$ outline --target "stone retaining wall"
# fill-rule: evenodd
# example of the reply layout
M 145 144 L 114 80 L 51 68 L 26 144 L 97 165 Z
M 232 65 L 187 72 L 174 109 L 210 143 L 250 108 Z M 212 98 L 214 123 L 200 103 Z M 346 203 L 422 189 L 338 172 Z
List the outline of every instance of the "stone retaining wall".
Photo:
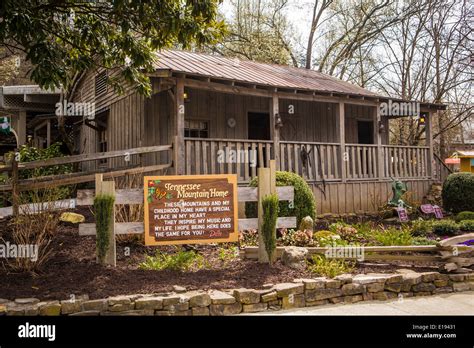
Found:
M 474 274 L 458 274 L 450 275 L 433 272 L 418 273 L 403 269 L 394 274 L 380 274 L 342 275 L 332 279 L 323 278 L 295 279 L 292 283 L 270 284 L 259 290 L 251 289 L 235 289 L 224 291 L 187 291 L 183 288 L 175 287 L 175 291 L 171 293 L 146 295 L 142 294 L 111 297 L 106 299 L 89 300 L 88 295 L 69 300 L 43 302 L 35 298 L 19 298 L 12 301 L 0 299 L 0 315 L 54 316 L 63 315 L 81 316 L 92 315 L 108 316 L 113 315 L 158 316 L 214 316 L 229 315 L 305 307 L 339 303 L 351 303 L 374 300 L 387 300 L 399 297 L 426 296 L 445 293 L 474 290 Z

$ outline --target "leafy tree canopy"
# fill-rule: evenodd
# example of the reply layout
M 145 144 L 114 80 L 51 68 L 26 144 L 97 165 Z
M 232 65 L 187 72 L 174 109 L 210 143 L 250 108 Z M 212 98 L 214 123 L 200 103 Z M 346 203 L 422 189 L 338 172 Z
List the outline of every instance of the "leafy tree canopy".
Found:
M 178 46 L 185 48 L 212 43 L 219 38 L 225 31 L 224 23 L 217 19 L 219 0 L 135 0 L 83 1 L 68 0 L 58 1 L 34 0 L 1 0 L 0 5 L 0 49 L 6 49 L 13 53 L 22 52 L 32 64 L 31 79 L 42 87 L 47 89 L 64 87 L 67 91 L 71 87 L 79 73 L 87 69 L 118 69 L 120 73 L 111 82 L 119 92 L 124 82 L 133 84 L 141 94 L 149 95 L 151 91 L 149 80 L 144 73 L 152 71 L 154 53 L 157 49 Z

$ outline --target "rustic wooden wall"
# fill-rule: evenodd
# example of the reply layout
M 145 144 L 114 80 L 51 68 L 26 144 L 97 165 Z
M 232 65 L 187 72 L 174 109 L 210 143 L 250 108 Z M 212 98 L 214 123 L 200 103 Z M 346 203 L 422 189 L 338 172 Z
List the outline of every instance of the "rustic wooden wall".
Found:
M 325 187 L 326 199 L 321 191 L 323 187 L 322 183 L 314 184 L 309 184 L 312 188 L 316 201 L 317 207 L 317 214 L 332 213 L 337 213 L 377 212 L 378 208 L 388 202 L 392 198 L 391 182 L 384 181 L 382 182 L 362 182 L 332 183 L 327 183 Z M 428 193 L 431 183 L 429 180 L 404 180 L 407 186 L 411 199 L 420 202 L 424 196 Z

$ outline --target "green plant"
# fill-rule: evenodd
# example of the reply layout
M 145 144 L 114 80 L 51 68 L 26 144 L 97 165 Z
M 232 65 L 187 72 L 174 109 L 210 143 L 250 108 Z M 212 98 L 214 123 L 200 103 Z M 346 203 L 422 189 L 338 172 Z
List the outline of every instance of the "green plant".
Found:
M 377 243 L 383 245 L 383 246 L 412 245 L 413 241 L 413 237 L 409 229 L 405 228 L 398 229 L 391 227 L 386 229 L 384 228 L 380 231 L 375 232 L 374 237 Z
M 423 236 L 418 236 L 413 238 L 412 245 L 435 245 L 437 244 L 437 240 L 428 238 Z
M 465 220 L 474 220 L 474 212 L 470 211 L 462 211 L 457 214 L 455 218 L 455 221 L 458 222 Z
M 454 173 L 449 175 L 443 184 L 442 193 L 442 197 L 444 208 L 448 211 L 456 213 L 463 211 L 470 211 L 474 206 L 474 173 L 460 172 L 462 173 Z
M 292 204 L 288 201 L 279 201 L 279 216 L 286 217 L 297 216 L 297 226 L 299 226 L 303 217 L 310 216 L 313 220 L 315 219 L 316 211 L 315 199 L 311 190 L 311 189 L 304 179 L 295 173 L 280 171 L 276 171 L 276 186 L 294 186 L 294 200 Z M 254 202 L 248 202 L 246 205 L 246 215 L 248 218 L 257 217 L 257 204 Z M 258 187 L 258 177 L 254 177 L 249 184 L 250 187 Z
M 432 227 L 432 232 L 440 236 L 451 236 L 455 234 L 459 231 L 459 226 L 455 221 L 451 220 L 439 220 L 441 221 L 437 221 L 433 222 Z
M 230 262 L 234 260 L 238 257 L 238 248 L 236 247 L 224 248 L 226 247 L 220 247 L 218 251 L 218 255 L 219 259 L 223 262 L 224 266 L 228 264 Z
M 276 225 L 278 216 L 279 206 L 279 199 L 277 194 L 270 194 L 263 198 L 262 200 L 263 222 L 261 227 L 261 231 L 263 240 L 268 257 L 269 262 L 271 265 L 273 258 L 276 247 Z
M 113 196 L 105 194 L 98 194 L 94 199 L 94 207 L 96 222 L 96 245 L 98 258 L 101 263 L 103 263 L 107 250 L 109 246 L 109 228 L 114 218 L 113 211 L 115 199 Z
M 240 245 L 245 246 L 256 246 L 258 243 L 258 234 L 257 230 L 252 229 L 250 230 L 244 230 L 239 232 L 239 239 Z
M 313 233 L 313 239 L 316 245 L 321 246 L 321 247 L 326 246 L 340 245 L 344 244 L 344 242 L 339 235 L 333 232 L 325 230 L 322 230 L 317 232 Z
M 461 231 L 474 231 L 474 219 L 470 220 L 463 220 L 459 223 L 459 227 Z
M 307 268 L 309 272 L 322 276 L 332 278 L 341 274 L 348 273 L 352 272 L 354 268 L 351 263 L 342 259 L 329 259 L 321 255 L 313 255 L 307 263 Z
M 283 244 L 283 245 L 294 246 L 311 246 L 313 245 L 313 241 L 312 237 L 313 233 L 309 231 L 303 231 L 290 229 L 290 230 L 283 229 L 281 232 L 282 236 L 281 240 Z
M 425 220 L 419 219 L 411 222 L 410 226 L 412 234 L 415 236 L 425 236 L 430 233 L 432 232 L 432 227 L 433 221 L 429 220 Z
M 204 267 L 206 263 L 202 255 L 199 254 L 194 251 L 180 251 L 176 253 L 172 254 L 166 254 L 158 250 L 154 256 L 147 255 L 144 262 L 139 265 L 139 269 L 150 270 L 164 270 L 183 271 L 187 271 L 193 269 L 200 269 Z
M 350 225 L 343 222 L 337 222 L 330 225 L 329 228 L 330 231 L 338 235 L 343 239 L 349 242 L 357 242 L 361 239 L 360 238 L 358 234 L 358 230 L 354 227 Z

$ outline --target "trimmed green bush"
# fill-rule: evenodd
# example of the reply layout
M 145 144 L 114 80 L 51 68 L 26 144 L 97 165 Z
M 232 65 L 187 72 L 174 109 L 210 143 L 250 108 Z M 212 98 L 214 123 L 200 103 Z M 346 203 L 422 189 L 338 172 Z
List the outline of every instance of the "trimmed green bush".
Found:
M 470 211 L 474 210 L 474 173 L 461 172 L 463 173 L 456 173 L 450 174 L 443 184 L 442 195 L 443 203 L 445 210 L 457 213 L 463 211 Z
M 459 230 L 459 226 L 455 221 L 451 220 L 439 220 L 441 221 L 437 221 L 433 222 L 432 227 L 432 232 L 440 236 L 451 236 L 456 234 Z
M 292 208 L 289 201 L 279 201 L 279 216 L 286 217 L 297 216 L 297 226 L 299 226 L 301 221 L 304 217 L 309 216 L 314 220 L 316 215 L 315 199 L 311 189 L 302 177 L 294 173 L 281 171 L 276 171 L 276 186 L 294 186 L 294 200 Z M 246 216 L 249 218 L 253 218 L 257 217 L 257 203 L 253 202 L 248 202 L 246 205 Z M 258 178 L 256 177 L 249 182 L 249 187 L 258 187 Z
M 403 228 L 399 230 L 393 227 L 377 232 L 374 235 L 375 240 L 380 244 L 384 246 L 398 246 L 413 245 L 413 237 L 409 229 Z
M 115 199 L 112 195 L 98 194 L 94 199 L 94 207 L 96 222 L 96 241 L 97 255 L 100 263 L 103 263 L 107 250 L 109 246 L 109 239 L 108 230 L 113 218 L 113 210 Z
M 456 222 L 460 222 L 464 220 L 474 220 L 474 212 L 472 211 L 463 211 L 461 212 L 460 212 L 456 215 L 455 220 Z
M 459 227 L 461 231 L 465 231 L 467 232 L 474 231 L 474 219 L 470 220 L 463 220 L 459 223 Z
M 262 236 L 265 247 L 269 260 L 269 264 L 272 264 L 273 257 L 276 247 L 276 227 L 278 215 L 279 203 L 279 199 L 277 194 L 270 194 L 262 199 L 263 221 L 262 228 Z
M 432 227 L 433 221 L 429 220 L 415 220 L 411 222 L 411 227 L 410 225 L 412 235 L 417 236 L 425 236 L 430 233 L 432 232 Z

